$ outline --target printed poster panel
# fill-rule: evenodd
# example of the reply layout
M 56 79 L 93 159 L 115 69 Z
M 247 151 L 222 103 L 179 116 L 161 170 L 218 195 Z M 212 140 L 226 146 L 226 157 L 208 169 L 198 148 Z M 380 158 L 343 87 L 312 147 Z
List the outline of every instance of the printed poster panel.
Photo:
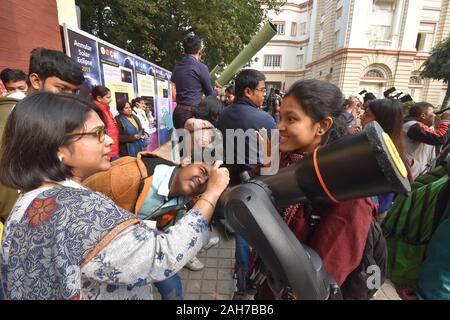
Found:
M 156 87 L 156 94 L 157 98 L 156 100 L 157 114 L 159 134 L 159 139 L 160 145 L 162 145 L 169 141 L 171 137 L 171 132 L 173 128 L 172 113 L 172 108 L 171 101 L 169 93 L 169 85 L 170 73 L 164 70 L 155 67 Z
M 97 41 L 74 31 L 67 29 L 68 46 L 67 53 L 74 61 L 81 65 L 86 80 L 80 88 L 78 94 L 84 97 L 88 97 L 93 87 L 101 84 L 100 73 L 100 69 L 97 52 Z
M 170 114 L 169 102 L 168 99 L 157 97 L 156 101 L 157 103 L 157 113 L 159 136 L 159 142 L 161 146 L 170 140 L 171 136 L 171 131 L 173 127 L 172 117 Z
M 98 42 L 98 47 L 102 77 L 105 86 L 111 90 L 112 100 L 110 106 L 111 112 L 115 117 L 118 113 L 116 107 L 118 102 L 122 100 L 130 101 L 135 98 L 134 89 L 134 58 L 121 50 L 111 47 L 101 42 Z
M 135 83 L 138 84 L 134 87 L 138 90 L 136 90 L 136 97 L 140 97 L 144 99 L 147 108 L 146 112 L 150 123 L 153 118 L 153 122 L 150 125 L 148 129 L 149 135 L 149 144 L 147 147 L 147 151 L 152 151 L 159 147 L 158 129 L 158 121 L 156 116 L 155 107 L 155 76 L 154 78 L 155 70 L 154 72 L 155 67 L 151 64 L 144 60 L 135 57 Z

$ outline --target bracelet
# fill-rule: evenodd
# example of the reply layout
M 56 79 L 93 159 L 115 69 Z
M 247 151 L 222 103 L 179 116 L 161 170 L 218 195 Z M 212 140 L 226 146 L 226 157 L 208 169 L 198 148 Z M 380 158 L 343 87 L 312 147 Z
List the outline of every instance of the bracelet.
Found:
M 212 202 L 206 199 L 207 198 L 200 197 L 199 200 L 203 200 L 210 204 L 212 207 L 214 211 L 215 207 Z

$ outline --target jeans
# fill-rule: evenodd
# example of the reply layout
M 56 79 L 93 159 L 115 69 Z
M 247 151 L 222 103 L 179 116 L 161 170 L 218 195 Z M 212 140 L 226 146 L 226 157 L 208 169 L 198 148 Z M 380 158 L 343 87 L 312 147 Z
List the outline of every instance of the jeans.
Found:
M 161 296 L 162 301 L 163 300 L 184 300 L 183 295 L 182 284 L 180 276 L 176 273 L 175 275 L 165 280 L 158 282 L 154 283 L 155 286 L 158 290 Z
M 0 300 L 5 300 L 5 297 L 3 293 L 3 289 L 1 281 L 1 278 L 0 280 Z
M 247 276 L 249 264 L 250 252 L 250 248 L 247 242 L 243 237 L 236 233 L 235 234 L 235 266 L 236 288 L 236 292 L 244 292 L 247 288 Z

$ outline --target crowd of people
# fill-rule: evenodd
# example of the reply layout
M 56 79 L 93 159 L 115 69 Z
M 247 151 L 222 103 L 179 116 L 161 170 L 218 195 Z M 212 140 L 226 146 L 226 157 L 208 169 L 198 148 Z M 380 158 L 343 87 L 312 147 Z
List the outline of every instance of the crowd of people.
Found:
M 181 279 L 177 272 L 185 266 L 194 271 L 205 267 L 195 256 L 199 251 L 217 244 L 219 238 L 211 237 L 209 225 L 213 216 L 222 214 L 216 208 L 217 201 L 227 187 L 239 185 L 245 172 L 256 178 L 265 164 L 250 161 L 249 155 L 254 153 L 263 158 L 247 139 L 242 150 L 234 143 L 233 161 L 212 163 L 196 162 L 195 155 L 178 163 L 148 151 L 150 128 L 154 120 L 144 98 L 138 97 L 131 101 L 115 101 L 117 117 L 111 109 L 112 98 L 110 89 L 101 85 L 93 87 L 89 100 L 75 95 L 84 80 L 82 68 L 62 52 L 40 48 L 32 51 L 28 74 L 20 70 L 4 69 L 0 77 L 8 93 L 0 99 L 0 210 L 2 231 L 0 293 L 4 299 L 153 299 L 152 284 L 156 286 L 163 299 L 184 299 Z M 187 142 L 204 150 L 219 133 L 223 138 L 224 155 L 228 146 L 226 130 L 241 130 L 256 134 L 264 128 L 268 134 L 262 142 L 270 144 L 272 129 L 279 132 L 280 169 L 295 164 L 318 148 L 360 131 L 370 122 L 377 121 L 392 140 L 406 169 L 410 183 L 434 166 L 441 146 L 444 153 L 449 142 L 450 112 L 443 112 L 437 120 L 433 105 L 422 101 L 409 107 L 406 115 L 400 100 L 376 97 L 373 93 L 363 91 L 345 98 L 337 86 L 323 80 L 298 80 L 284 93 L 278 89 L 268 90 L 263 72 L 245 68 L 235 78 L 232 85 L 222 88 L 211 83 L 207 66 L 201 62 L 203 45 L 199 36 L 189 35 L 182 41 L 186 57 L 175 66 L 171 79 L 175 85 L 177 105 L 173 113 L 174 128 L 200 133 Z M 298 203 L 278 209 L 281 217 L 299 241 L 316 251 L 347 299 L 366 299 L 372 296 L 360 281 L 368 253 L 369 234 L 387 216 L 397 194 L 389 193 L 332 204 Z M 242 235 L 235 233 L 235 272 L 236 286 L 233 299 L 273 299 L 278 297 L 271 283 L 270 273 Z M 439 296 L 450 300 L 449 250 L 441 247 L 430 263 L 436 271 L 419 280 L 417 299 Z M 256 285 L 249 275 L 264 271 L 267 279 Z M 448 221 L 443 219 L 438 236 L 444 239 Z M 311 216 L 320 216 L 320 221 L 312 223 Z

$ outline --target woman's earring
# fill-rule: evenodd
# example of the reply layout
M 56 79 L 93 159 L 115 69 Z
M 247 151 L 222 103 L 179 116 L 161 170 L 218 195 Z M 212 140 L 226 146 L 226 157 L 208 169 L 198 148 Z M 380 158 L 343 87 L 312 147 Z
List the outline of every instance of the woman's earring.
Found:
M 62 157 L 64 156 L 58 155 L 58 158 L 60 162 L 62 162 L 64 158 Z

